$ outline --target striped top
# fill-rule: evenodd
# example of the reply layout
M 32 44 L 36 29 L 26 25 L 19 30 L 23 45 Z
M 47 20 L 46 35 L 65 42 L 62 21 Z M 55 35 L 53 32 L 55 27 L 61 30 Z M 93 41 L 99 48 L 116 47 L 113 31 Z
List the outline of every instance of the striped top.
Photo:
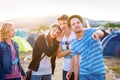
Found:
M 86 74 L 84 75 L 91 74 L 99 74 L 107 72 L 105 70 L 105 68 L 103 58 L 102 50 L 102 46 L 100 42 L 101 41 L 96 41 L 92 39 L 92 36 L 93 32 L 97 31 L 94 29 L 89 29 L 85 30 L 85 32 L 83 38 L 80 40 L 77 39 L 73 41 L 73 42 L 70 46 L 71 51 L 72 49 L 72 53 L 71 55 L 79 54 L 81 55 L 80 70 L 80 74 Z

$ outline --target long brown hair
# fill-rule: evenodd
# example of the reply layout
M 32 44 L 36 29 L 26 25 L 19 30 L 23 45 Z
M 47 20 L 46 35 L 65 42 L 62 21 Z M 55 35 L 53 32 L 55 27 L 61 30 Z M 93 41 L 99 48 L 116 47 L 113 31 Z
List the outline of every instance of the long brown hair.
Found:
M 54 23 L 50 26 L 50 30 L 47 36 L 48 47 L 49 46 L 53 45 L 52 44 L 56 39 L 55 38 L 51 38 L 50 35 L 50 33 L 51 29 L 55 28 L 59 30 L 61 33 L 62 31 L 59 25 L 60 24 Z

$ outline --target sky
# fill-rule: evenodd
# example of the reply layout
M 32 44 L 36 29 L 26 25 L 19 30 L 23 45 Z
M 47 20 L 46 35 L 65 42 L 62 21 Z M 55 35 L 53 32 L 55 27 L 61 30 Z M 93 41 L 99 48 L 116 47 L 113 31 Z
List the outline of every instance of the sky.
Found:
M 0 22 L 6 20 L 13 19 L 11 18 L 26 17 L 30 17 L 47 16 L 57 14 L 66 14 L 70 16 L 71 15 L 75 14 L 79 14 L 80 16 L 95 20 L 105 20 L 120 21 L 120 0 L 0 0 Z

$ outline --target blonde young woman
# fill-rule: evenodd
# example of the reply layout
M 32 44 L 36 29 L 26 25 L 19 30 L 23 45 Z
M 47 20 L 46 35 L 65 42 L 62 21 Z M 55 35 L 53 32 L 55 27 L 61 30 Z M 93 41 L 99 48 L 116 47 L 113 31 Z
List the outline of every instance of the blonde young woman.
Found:
M 25 80 L 25 73 L 20 63 L 19 54 L 18 48 L 18 44 L 10 38 L 13 38 L 15 33 L 15 28 L 13 24 L 11 23 L 5 23 L 1 26 L 0 33 L 0 80 Z

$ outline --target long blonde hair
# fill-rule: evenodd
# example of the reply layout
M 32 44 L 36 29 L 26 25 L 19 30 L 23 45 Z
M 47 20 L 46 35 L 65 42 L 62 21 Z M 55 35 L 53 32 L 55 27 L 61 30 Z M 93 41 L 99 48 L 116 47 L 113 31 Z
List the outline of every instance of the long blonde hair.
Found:
M 6 39 L 7 37 L 8 39 L 8 35 L 10 31 L 13 27 L 13 24 L 11 23 L 6 23 L 2 24 L 2 26 L 0 28 L 0 42 L 4 42 Z

